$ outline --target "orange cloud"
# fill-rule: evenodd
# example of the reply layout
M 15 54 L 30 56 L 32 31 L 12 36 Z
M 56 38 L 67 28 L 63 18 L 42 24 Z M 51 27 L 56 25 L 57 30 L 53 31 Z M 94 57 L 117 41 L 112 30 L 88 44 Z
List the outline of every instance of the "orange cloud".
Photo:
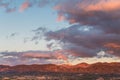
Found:
M 119 48 L 120 50 L 120 45 L 115 43 L 109 43 L 105 45 L 105 47 L 112 48 Z
M 104 14 L 107 14 L 111 16 L 115 16 L 119 15 L 119 12 L 116 12 L 119 10 L 120 6 L 120 1 L 118 0 L 78 0 L 74 1 L 70 0 L 65 0 L 65 2 L 57 4 L 54 8 L 54 9 L 58 11 L 58 21 L 62 21 L 64 19 L 69 21 L 70 23 L 74 23 L 79 22 L 83 24 L 95 24 L 95 22 L 100 22 L 105 20 L 102 20 L 101 19 L 100 15 L 101 17 L 100 13 L 101 14 L 104 16 Z M 60 14 L 62 13 L 63 15 L 61 16 Z M 99 14 L 97 14 L 97 10 L 98 12 Z M 114 14 L 116 15 L 112 15 L 112 13 Z M 98 21 L 96 20 L 100 20 L 102 21 Z M 106 20 L 107 15 L 105 18 Z M 106 23 L 108 21 L 107 19 Z M 103 17 L 102 19 L 104 19 Z M 95 21 L 93 21 L 94 19 Z M 83 21 L 85 22 L 82 22 Z
M 66 19 L 65 18 L 63 15 L 59 15 L 57 19 L 58 22 L 60 22 Z
M 23 57 L 34 58 L 50 58 L 50 54 L 42 53 L 25 53 L 24 55 L 23 53 Z
M 55 51 L 54 55 L 57 59 L 61 59 L 65 60 L 69 59 L 63 54 L 61 54 L 65 51 L 59 50 L 57 51 Z
M 94 11 L 98 10 L 103 11 L 110 11 L 114 10 L 119 9 L 120 5 L 120 1 L 118 0 L 110 0 L 108 1 L 102 0 L 100 1 L 95 4 L 91 4 L 86 6 L 86 8 L 84 8 L 85 10 L 90 11 Z M 82 8 L 81 7 L 81 3 L 77 5 L 79 6 L 78 7 Z
M 67 56 L 62 53 L 64 52 L 57 50 L 59 51 L 49 52 L 48 53 L 42 52 L 44 53 L 40 52 L 27 52 L 23 53 L 22 57 L 31 58 L 37 58 L 50 59 L 58 59 L 67 60 Z
M 19 10 L 21 11 L 19 12 L 22 12 L 27 9 L 30 5 L 29 1 L 27 0 L 21 5 Z

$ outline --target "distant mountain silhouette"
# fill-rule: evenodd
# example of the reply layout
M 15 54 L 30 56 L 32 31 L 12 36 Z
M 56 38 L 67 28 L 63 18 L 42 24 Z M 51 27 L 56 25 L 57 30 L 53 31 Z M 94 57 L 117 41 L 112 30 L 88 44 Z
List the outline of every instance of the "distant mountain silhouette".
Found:
M 27 72 L 31 71 L 38 72 L 64 72 L 79 73 L 93 73 L 100 74 L 98 73 L 103 74 L 107 74 L 114 73 L 112 74 L 116 73 L 114 74 L 120 73 L 120 63 L 116 63 L 118 62 L 114 63 L 96 63 L 92 64 L 82 63 L 75 65 L 71 65 L 65 64 L 61 65 L 49 64 L 37 65 L 39 64 L 27 65 L 18 65 L 14 66 L 0 65 L 0 72 L 16 71 L 19 72 Z

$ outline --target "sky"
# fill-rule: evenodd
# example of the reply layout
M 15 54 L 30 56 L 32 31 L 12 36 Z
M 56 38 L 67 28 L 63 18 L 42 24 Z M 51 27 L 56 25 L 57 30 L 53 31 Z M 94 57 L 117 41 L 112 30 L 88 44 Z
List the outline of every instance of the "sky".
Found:
M 120 1 L 118 0 L 0 0 L 0 64 L 7 65 L 33 64 L 76 64 L 84 62 L 88 63 L 105 62 L 119 62 L 120 60 L 119 55 L 120 57 L 120 8 L 119 10 L 120 5 Z

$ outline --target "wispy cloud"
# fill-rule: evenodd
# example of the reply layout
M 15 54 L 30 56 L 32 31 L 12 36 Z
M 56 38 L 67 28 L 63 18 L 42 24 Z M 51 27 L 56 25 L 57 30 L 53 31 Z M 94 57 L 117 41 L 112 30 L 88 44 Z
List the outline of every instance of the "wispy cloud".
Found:
M 30 7 L 30 3 L 29 0 L 25 0 L 25 2 L 23 2 L 23 3 L 20 7 L 19 11 L 22 12 L 28 8 Z
M 36 64 L 34 63 L 39 64 L 43 64 L 52 63 L 57 64 L 53 62 L 54 60 L 58 61 L 59 64 L 59 60 L 61 63 L 61 59 L 64 63 L 65 62 L 68 60 L 68 56 L 66 55 L 62 52 L 58 50 L 59 51 L 32 51 L 18 52 L 0 52 L 0 60 L 1 64 L 13 65 L 26 64 Z M 36 61 L 38 62 L 33 62 Z M 8 63 L 3 63 L 6 62 Z

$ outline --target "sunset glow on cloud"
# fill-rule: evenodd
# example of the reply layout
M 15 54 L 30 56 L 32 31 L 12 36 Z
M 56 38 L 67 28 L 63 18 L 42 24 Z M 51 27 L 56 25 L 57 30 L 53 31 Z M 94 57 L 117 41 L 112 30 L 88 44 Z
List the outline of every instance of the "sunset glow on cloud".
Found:
M 22 12 L 27 9 L 30 5 L 29 1 L 27 0 L 21 5 L 20 10 L 20 12 Z
M 0 50 L 0 63 L 3 64 L 5 63 L 10 65 L 27 64 L 35 64 L 33 63 L 42 64 L 54 63 L 57 64 L 63 64 L 67 63 L 72 64 L 76 64 L 82 62 L 92 63 L 99 62 L 118 62 L 120 61 L 119 56 L 120 58 L 120 1 L 118 0 L 60 0 L 62 1 L 56 0 L 55 1 L 49 0 L 23 0 L 19 1 L 15 0 L 0 0 L 0 7 L 2 14 L 2 18 L 0 24 L 1 28 L 0 32 L 1 32 L 0 38 L 1 36 L 0 45 L 1 43 Z M 7 35 L 7 38 L 3 38 L 6 37 Z M 7 30 L 8 32 L 5 31 Z

